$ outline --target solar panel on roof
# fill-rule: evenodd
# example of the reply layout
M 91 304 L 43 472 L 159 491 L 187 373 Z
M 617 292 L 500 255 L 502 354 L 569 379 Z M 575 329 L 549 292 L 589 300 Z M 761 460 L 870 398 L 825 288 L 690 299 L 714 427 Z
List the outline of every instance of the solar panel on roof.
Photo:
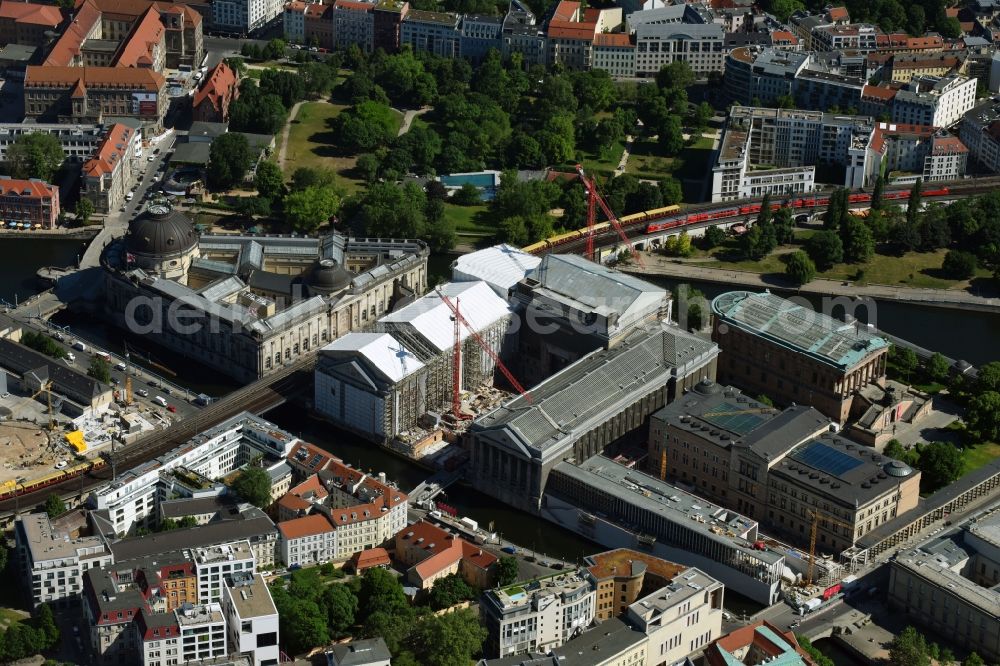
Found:
M 308 466 L 312 468 L 321 462 L 323 458 L 323 456 L 319 454 L 315 454 Z
M 819 441 L 813 441 L 796 454 L 795 458 L 814 468 L 834 476 L 840 476 L 862 464 L 862 461 Z
M 710 411 L 702 415 L 702 418 L 718 428 L 742 435 L 747 434 L 758 427 L 765 419 L 759 412 L 759 408 L 750 408 L 745 404 L 739 404 L 731 402 L 723 402 Z

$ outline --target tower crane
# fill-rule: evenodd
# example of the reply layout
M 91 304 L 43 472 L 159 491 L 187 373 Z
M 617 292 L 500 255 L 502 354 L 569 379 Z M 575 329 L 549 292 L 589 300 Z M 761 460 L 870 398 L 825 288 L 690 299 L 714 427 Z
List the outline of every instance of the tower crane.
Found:
M 583 184 L 588 197 L 587 236 L 586 255 L 589 259 L 594 260 L 594 230 L 596 218 L 596 208 L 599 206 L 623 242 L 630 248 L 630 240 L 624 231 L 619 220 L 597 188 L 596 182 L 588 177 L 581 164 L 576 164 L 576 170 Z M 639 266 L 646 267 L 640 255 L 634 254 Z
M 813 581 L 815 562 L 815 555 L 818 527 L 820 520 L 828 521 L 834 524 L 849 529 L 853 535 L 854 525 L 815 511 L 811 511 L 810 516 L 811 520 L 810 533 L 809 558 L 807 577 L 804 582 L 805 585 L 811 585 Z
M 452 412 L 455 419 L 465 420 L 468 416 L 461 413 L 460 385 L 461 381 L 461 326 L 465 327 L 471 336 L 485 353 L 491 358 L 496 366 L 515 390 L 530 404 L 534 401 L 531 395 L 514 376 L 499 357 L 461 313 L 458 306 L 458 299 L 453 302 L 443 292 L 440 287 L 436 287 L 435 292 L 448 307 L 452 313 L 451 318 L 454 323 L 454 337 L 452 379 Z

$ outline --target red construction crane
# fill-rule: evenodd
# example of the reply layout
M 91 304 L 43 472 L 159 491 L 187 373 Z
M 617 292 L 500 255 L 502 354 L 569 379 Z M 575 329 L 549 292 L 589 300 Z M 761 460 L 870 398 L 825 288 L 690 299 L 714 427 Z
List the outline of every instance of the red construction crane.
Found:
M 594 229 L 596 218 L 596 206 L 600 207 L 623 242 L 631 249 L 630 240 L 624 231 L 617 217 L 598 190 L 596 182 L 588 178 L 582 166 L 578 164 L 576 169 L 584 186 L 588 197 L 587 236 L 586 255 L 589 259 L 594 260 Z M 640 267 L 646 266 L 638 253 L 632 253 Z
M 453 369 L 452 394 L 452 408 L 453 416 L 457 419 L 466 419 L 470 417 L 461 413 L 460 385 L 461 381 L 461 332 L 460 325 L 465 327 L 482 350 L 487 353 L 510 384 L 531 405 L 533 401 L 532 396 L 519 382 L 489 345 L 460 313 L 457 298 L 454 303 L 438 287 L 434 290 L 452 312 L 452 318 L 454 326 Z

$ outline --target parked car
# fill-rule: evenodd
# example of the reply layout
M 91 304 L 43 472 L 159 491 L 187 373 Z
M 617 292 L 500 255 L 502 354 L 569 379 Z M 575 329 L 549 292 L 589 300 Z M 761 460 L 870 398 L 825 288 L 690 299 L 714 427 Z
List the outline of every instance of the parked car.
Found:
M 176 407 L 173 405 L 167 405 L 167 410 L 172 413 L 176 413 L 177 411 Z
M 141 397 L 148 397 L 149 393 L 147 390 L 139 388 L 134 392 Z
M 119 371 L 125 371 L 126 369 L 126 365 L 122 362 L 120 362 L 114 365 L 115 369 Z

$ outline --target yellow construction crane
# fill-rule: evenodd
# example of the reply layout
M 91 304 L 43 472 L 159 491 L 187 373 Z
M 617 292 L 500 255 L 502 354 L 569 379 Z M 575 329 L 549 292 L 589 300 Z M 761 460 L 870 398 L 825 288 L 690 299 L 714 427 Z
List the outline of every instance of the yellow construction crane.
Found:
M 855 527 L 853 524 L 845 522 L 827 515 L 812 511 L 810 514 L 811 520 L 809 554 L 809 559 L 807 576 L 803 583 L 806 585 L 811 585 L 813 581 L 817 535 L 818 527 L 820 520 L 824 520 L 839 526 L 847 528 L 853 534 Z M 853 545 L 853 537 L 851 540 Z
M 124 393 L 124 403 L 127 407 L 133 403 L 133 393 L 130 357 L 127 351 L 125 357 L 125 370 Z

